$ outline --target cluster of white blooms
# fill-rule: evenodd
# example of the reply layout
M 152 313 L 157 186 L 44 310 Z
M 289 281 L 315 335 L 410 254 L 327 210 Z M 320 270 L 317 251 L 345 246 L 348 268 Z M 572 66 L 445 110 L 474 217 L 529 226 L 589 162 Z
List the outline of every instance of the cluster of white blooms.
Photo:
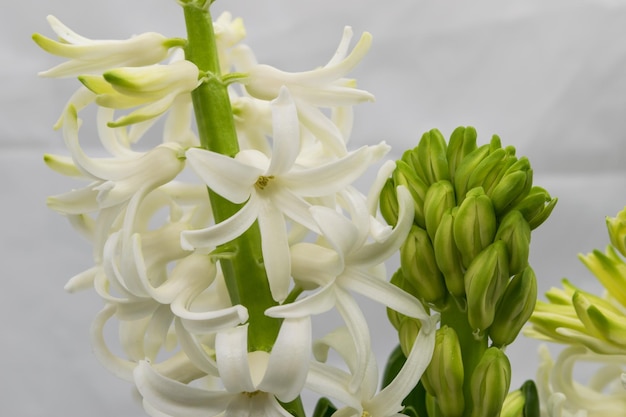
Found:
M 69 156 L 46 155 L 45 160 L 54 171 L 85 181 L 84 187 L 48 198 L 49 207 L 67 217 L 76 229 L 91 240 L 95 266 L 71 278 L 66 287 L 70 292 L 93 287 L 106 303 L 92 325 L 93 350 L 109 370 L 136 385 L 148 413 L 154 416 L 247 415 L 288 416 L 282 404 L 295 400 L 305 387 L 342 403 L 338 416 L 392 416 L 402 410 L 401 402 L 419 380 L 432 355 L 437 317 L 430 317 L 419 301 L 387 281 L 383 263 L 404 242 L 413 221 L 413 202 L 408 190 L 398 187 L 399 218 L 393 229 L 376 216 L 378 195 L 395 164 L 385 163 L 367 197 L 350 185 L 389 151 L 385 142 L 349 151 L 346 144 L 351 131 L 353 105 L 374 99 L 370 93 L 354 88 L 354 81 L 345 77 L 367 52 L 372 37 L 365 33 L 350 51 L 351 30 L 346 28 L 336 53 L 326 65 L 308 72 L 288 73 L 257 62 L 249 48 L 241 43 L 245 33 L 241 20 L 224 13 L 213 23 L 224 81 L 232 83 L 229 90 L 240 151 L 233 157 L 202 149 L 194 127 L 192 91 L 215 74 L 205 74 L 182 55 L 186 40 L 147 33 L 122 41 L 94 41 L 78 35 L 52 17 L 48 18 L 59 42 L 36 34 L 33 39 L 46 51 L 69 59 L 41 76 L 78 78 L 83 86 L 70 98 L 59 121 Z M 271 351 L 248 351 L 249 309 L 230 300 L 220 261 L 230 254 L 217 248 L 244 233 L 255 221 L 260 229 L 262 256 L 274 305 L 263 313 L 283 321 Z M 354 297 L 356 292 L 423 323 L 405 365 L 391 384 L 377 393 L 377 374 L 367 322 Z M 92 157 L 81 144 L 79 112 L 93 104 L 97 105 L 97 136 L 108 157 Z M 337 310 L 345 323 L 318 342 L 312 340 L 311 316 Z M 215 222 L 207 189 L 242 208 L 224 221 Z M 114 317 L 119 324 L 120 355 L 113 352 L 104 336 L 104 327 Z M 163 120 L 160 143 L 151 149 L 139 151 L 140 145 L 154 137 L 158 120 Z M 331 366 L 325 359 L 330 348 L 346 361 L 344 369 Z M 288 297 L 295 287 L 303 292 L 297 297 Z

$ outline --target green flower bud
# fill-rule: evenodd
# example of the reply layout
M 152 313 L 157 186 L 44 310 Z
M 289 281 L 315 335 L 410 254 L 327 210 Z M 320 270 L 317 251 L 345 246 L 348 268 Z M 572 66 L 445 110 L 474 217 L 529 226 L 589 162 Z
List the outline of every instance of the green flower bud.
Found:
M 484 178 L 481 185 L 485 191 L 485 193 L 491 197 L 492 192 L 513 165 L 518 161 L 515 155 L 515 148 L 512 146 L 504 147 L 505 155 L 498 163 Z
M 524 417 L 524 404 L 525 402 L 523 393 L 519 390 L 512 391 L 506 396 L 501 412 L 500 417 Z
M 577 315 L 589 333 L 594 336 L 617 346 L 626 346 L 626 316 L 622 314 L 617 314 L 611 310 L 592 303 L 582 292 L 578 291 L 574 293 L 572 300 Z
M 473 189 L 468 192 L 466 197 L 460 205 L 454 219 L 453 230 L 455 242 L 461 254 L 462 258 L 463 266 L 467 268 L 474 258 L 486 247 L 492 242 L 496 232 L 496 218 L 490 198 L 486 196 L 482 188 L 478 187 Z
M 398 269 L 392 276 L 390 282 L 394 285 L 417 298 L 418 296 L 417 290 L 408 282 L 402 273 L 402 269 Z M 399 331 L 401 322 L 406 316 L 392 309 L 387 308 L 387 315 L 390 322 L 397 331 Z
M 473 407 L 471 417 L 499 417 L 501 410 L 509 389 L 511 373 L 510 363 L 506 355 L 500 349 L 493 347 L 489 347 L 484 353 L 475 369 L 471 378 L 471 392 Z
M 424 201 L 429 188 L 416 174 L 412 167 L 408 164 L 401 160 L 396 162 L 396 169 L 393 174 L 394 183 L 396 187 L 403 184 L 410 192 L 414 202 L 414 223 L 423 228 L 425 227 L 424 210 Z
M 453 231 L 454 217 L 457 211 L 453 209 L 445 212 L 442 217 L 433 242 L 433 246 L 437 265 L 444 276 L 444 280 L 447 288 L 450 293 L 459 298 L 465 296 L 464 270 L 461 259 L 461 255 L 455 243 Z
M 497 306 L 494 320 L 492 324 L 489 328 L 489 335 L 494 345 L 499 347 L 503 347 L 512 343 L 532 314 L 536 303 L 537 295 L 537 286 L 536 277 L 532 269 L 529 265 L 524 271 L 514 276 L 507 286 Z
M 397 222 L 399 213 L 399 207 L 396 192 L 396 187 L 392 178 L 388 178 L 381 191 L 379 201 L 379 205 L 382 216 L 389 225 L 395 226 Z
M 447 210 L 455 207 L 455 193 L 452 184 L 446 180 L 441 180 L 431 185 L 426 194 L 424 201 L 424 214 L 426 230 L 431 240 L 433 240 L 442 217 Z
M 401 348 L 403 353 L 405 357 L 408 357 L 411 350 L 421 327 L 421 324 L 419 320 L 415 319 L 405 316 L 401 322 L 398 331 L 398 335 Z
M 482 187 L 485 191 L 487 193 L 493 179 L 500 174 L 505 166 L 509 157 L 505 149 L 499 148 L 491 152 L 483 159 L 480 162 L 472 172 L 471 172 L 467 182 L 467 188 L 470 189 L 477 187 Z
M 464 377 L 464 371 L 461 350 L 457 334 L 453 328 L 447 326 L 443 326 L 437 331 L 434 351 L 432 359 L 428 367 L 422 377 L 422 381 L 428 393 L 434 396 L 442 415 L 448 417 L 461 417 L 465 410 L 465 405 L 463 389 Z
M 611 243 L 623 256 L 626 256 L 626 208 L 618 213 L 616 217 L 606 217 L 606 223 Z
M 494 322 L 496 307 L 506 289 L 509 278 L 508 256 L 505 244 L 501 241 L 496 241 L 483 250 L 470 264 L 465 275 L 465 284 L 467 303 L 467 315 L 470 326 L 477 332 L 483 332 Z
M 504 213 L 514 205 L 523 199 L 528 193 L 532 186 L 533 172 L 530 167 L 530 163 L 526 157 L 522 157 L 514 164 L 510 167 L 490 194 L 496 213 L 500 214 Z
M 446 153 L 450 174 L 450 178 L 454 179 L 457 167 L 466 156 L 476 149 L 476 145 L 477 131 L 472 127 L 457 127 L 453 132 L 450 137 Z
M 449 180 L 450 178 L 448 163 L 446 156 L 446 152 L 447 146 L 444 138 L 438 129 L 433 129 L 428 132 L 424 133 L 412 155 L 413 159 L 413 166 L 417 175 L 427 184 L 430 185 L 441 180 Z
M 524 398 L 524 402 L 523 417 L 540 417 L 540 409 L 539 396 L 537 388 L 533 380 L 528 380 L 524 382 L 521 388 Z
M 494 240 L 501 240 L 506 244 L 509 257 L 509 272 L 513 275 L 522 271 L 528 264 L 528 259 L 530 247 L 531 230 L 529 225 L 520 212 L 516 210 L 512 210 L 504 216 L 497 230 Z
M 512 207 L 514 209 L 520 211 L 529 224 L 532 230 L 536 228 L 544 222 L 548 218 L 557 202 L 559 199 L 552 198 L 546 190 L 537 186 L 533 186 L 526 197 Z
M 402 274 L 410 285 L 416 289 L 417 297 L 427 303 L 432 305 L 441 307 L 445 301 L 447 293 L 444 281 L 443 276 L 437 266 L 431 241 L 426 231 L 416 226 L 413 226 L 406 240 L 400 249 L 400 257 Z
M 468 183 L 470 175 L 474 172 L 480 163 L 489 153 L 489 145 L 482 145 L 469 154 L 458 164 L 453 181 L 456 192 L 457 202 L 461 203 L 469 190 Z

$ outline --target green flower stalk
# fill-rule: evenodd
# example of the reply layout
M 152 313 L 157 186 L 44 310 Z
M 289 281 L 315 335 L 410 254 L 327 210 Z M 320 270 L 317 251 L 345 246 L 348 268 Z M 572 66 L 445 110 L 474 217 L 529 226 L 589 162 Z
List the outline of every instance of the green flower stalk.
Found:
M 392 282 L 416 296 L 424 305 L 441 314 L 441 327 L 439 331 L 433 362 L 422 382 L 428 394 L 426 398 L 430 416 L 498 416 L 509 389 L 510 369 L 503 349 L 514 341 L 534 309 L 537 289 L 536 277 L 528 262 L 531 231 L 547 219 L 557 201 L 543 189 L 532 184 L 533 172 L 527 157 L 517 157 L 512 146 L 503 147 L 499 137 L 494 136 L 488 144 L 477 146 L 475 129 L 461 126 L 453 132 L 447 144 L 440 132 L 435 129 L 425 133 L 415 148 L 405 152 L 381 192 L 380 208 L 385 220 L 395 225 L 398 210 L 394 206 L 396 185 L 401 184 L 410 189 L 415 208 L 414 226 L 401 249 L 400 269 Z M 441 360 L 442 355 L 436 352 L 444 346 L 458 346 L 461 355 L 448 353 L 454 357 L 454 364 Z M 400 313 L 390 311 L 388 315 L 401 335 L 409 325 Z M 452 380 L 444 383 L 441 377 L 447 374 Z M 446 389 L 456 393 L 456 403 L 452 398 Z

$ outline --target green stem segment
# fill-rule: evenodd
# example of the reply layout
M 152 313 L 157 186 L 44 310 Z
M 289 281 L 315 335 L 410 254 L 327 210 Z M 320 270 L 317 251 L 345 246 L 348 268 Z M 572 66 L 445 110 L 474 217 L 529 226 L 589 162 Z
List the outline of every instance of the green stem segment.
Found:
M 183 5 L 188 41 L 185 51 L 186 59 L 192 62 L 203 72 L 207 74 L 206 80 L 192 93 L 192 97 L 200 141 L 203 149 L 234 157 L 239 149 L 231 106 L 226 85 L 222 82 L 218 54 L 212 20 L 208 7 L 193 1 Z M 280 326 L 280 320 L 265 316 L 264 311 L 268 308 L 277 304 L 272 298 L 262 257 L 260 231 L 256 222 L 251 228 L 239 237 L 223 246 L 234 256 L 219 260 L 232 303 L 244 305 L 249 312 L 248 346 L 249 351 L 263 350 L 270 351 L 276 339 Z M 230 202 L 209 190 L 209 194 L 214 217 L 216 222 L 224 221 L 238 211 L 241 206 Z
M 445 310 L 441 312 L 441 326 L 447 325 L 456 331 L 460 346 L 462 347 L 461 352 L 462 356 L 464 373 L 463 390 L 465 405 L 465 412 L 464 417 L 468 417 L 472 414 L 473 406 L 471 392 L 471 377 L 477 365 L 488 346 L 488 338 L 486 334 L 475 336 L 468 320 L 466 312 L 462 311 L 456 302 L 451 301 Z

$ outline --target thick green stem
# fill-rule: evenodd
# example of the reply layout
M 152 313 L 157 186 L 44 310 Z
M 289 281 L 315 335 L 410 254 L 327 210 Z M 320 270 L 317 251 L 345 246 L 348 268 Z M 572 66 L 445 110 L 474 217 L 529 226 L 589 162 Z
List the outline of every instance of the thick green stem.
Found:
M 462 311 L 454 301 L 448 303 L 447 309 L 441 312 L 441 326 L 447 325 L 455 330 L 460 343 L 463 363 L 464 375 L 463 391 L 464 395 L 465 407 L 464 417 L 470 417 L 474 404 L 473 406 L 471 395 L 471 377 L 477 365 L 488 346 L 488 337 L 484 335 L 477 337 L 474 335 L 473 330 L 469 324 L 466 312 Z
M 192 97 L 201 147 L 208 150 L 233 157 L 239 150 L 231 106 L 226 85 L 221 80 L 221 72 L 211 15 L 208 8 L 197 2 L 188 2 L 183 7 L 188 39 L 188 43 L 185 50 L 186 59 L 194 63 L 202 72 L 207 74 L 206 80 L 192 93 Z M 231 242 L 224 245 L 234 254 L 231 258 L 219 260 L 232 303 L 246 306 L 249 314 L 248 347 L 250 351 L 262 350 L 270 351 L 276 339 L 280 326 L 279 320 L 265 316 L 264 311 L 268 308 L 277 304 L 272 298 L 265 269 L 263 263 L 261 249 L 261 238 L 258 226 L 256 222 L 248 231 Z M 240 205 L 233 204 L 210 190 L 209 194 L 215 222 L 220 222 L 230 217 L 240 209 Z

